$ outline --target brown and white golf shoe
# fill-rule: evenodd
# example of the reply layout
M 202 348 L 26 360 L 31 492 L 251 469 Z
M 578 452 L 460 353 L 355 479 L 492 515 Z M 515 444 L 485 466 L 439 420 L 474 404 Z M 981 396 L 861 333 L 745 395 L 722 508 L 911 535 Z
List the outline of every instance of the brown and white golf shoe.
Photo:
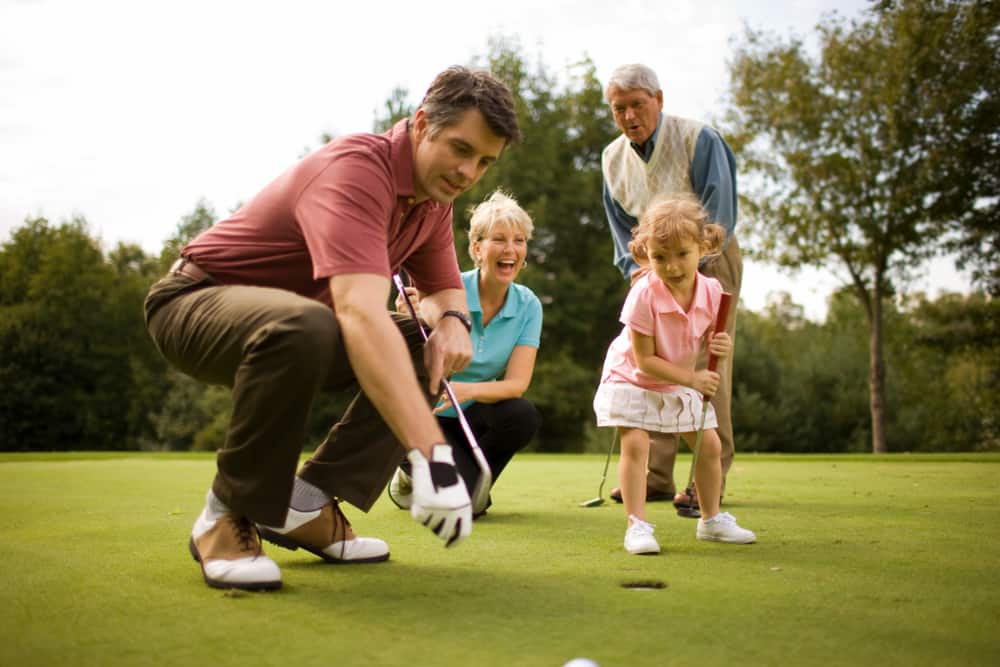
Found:
M 199 516 L 194 525 L 189 543 L 190 553 L 201 566 L 205 583 L 212 587 L 225 589 L 262 590 L 274 590 L 281 587 L 281 574 L 277 564 L 263 553 L 261 539 L 256 526 L 246 518 L 229 513 L 214 520 L 209 519 L 206 508 Z
M 382 539 L 358 537 L 354 534 L 349 521 L 340 509 L 337 501 L 331 501 L 318 510 L 304 512 L 289 508 L 285 524 L 280 528 L 260 525 L 260 533 L 265 540 L 291 550 L 303 548 L 330 563 L 341 564 L 382 562 L 389 559 L 389 547 Z

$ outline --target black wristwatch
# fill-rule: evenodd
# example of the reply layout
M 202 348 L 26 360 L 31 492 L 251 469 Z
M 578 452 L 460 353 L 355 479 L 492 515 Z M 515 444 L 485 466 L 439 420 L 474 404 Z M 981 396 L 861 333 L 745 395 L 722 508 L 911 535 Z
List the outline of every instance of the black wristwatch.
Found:
M 461 322 L 468 332 L 471 332 L 472 322 L 470 318 L 466 313 L 455 310 L 448 310 L 441 315 L 442 319 L 449 316 L 457 318 Z

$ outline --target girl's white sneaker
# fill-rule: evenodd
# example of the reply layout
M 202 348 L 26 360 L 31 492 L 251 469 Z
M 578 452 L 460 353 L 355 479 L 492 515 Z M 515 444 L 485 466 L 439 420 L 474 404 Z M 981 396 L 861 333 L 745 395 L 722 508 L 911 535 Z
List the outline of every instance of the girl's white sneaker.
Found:
M 724 542 L 728 543 L 747 544 L 755 542 L 757 538 L 753 532 L 740 527 L 733 516 L 727 512 L 721 512 L 707 521 L 703 518 L 698 520 L 696 535 L 699 540 Z
M 631 554 L 653 554 L 660 553 L 660 547 L 653 535 L 654 529 L 654 525 L 641 520 L 633 515 L 629 515 L 629 519 L 631 523 L 626 532 L 624 540 L 624 549 Z

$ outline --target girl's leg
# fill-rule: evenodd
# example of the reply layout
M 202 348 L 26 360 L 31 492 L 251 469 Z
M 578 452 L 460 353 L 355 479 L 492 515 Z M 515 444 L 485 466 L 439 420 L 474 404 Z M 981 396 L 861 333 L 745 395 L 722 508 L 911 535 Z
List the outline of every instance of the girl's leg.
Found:
M 646 473 L 649 451 L 649 433 L 642 429 L 620 427 L 619 431 L 621 452 L 618 473 L 626 515 L 633 515 L 641 520 L 645 520 Z
M 716 429 L 704 429 L 695 470 L 695 485 L 703 519 L 707 520 L 719 513 L 722 477 L 721 460 L 721 443 Z M 682 437 L 693 451 L 696 433 L 685 433 Z

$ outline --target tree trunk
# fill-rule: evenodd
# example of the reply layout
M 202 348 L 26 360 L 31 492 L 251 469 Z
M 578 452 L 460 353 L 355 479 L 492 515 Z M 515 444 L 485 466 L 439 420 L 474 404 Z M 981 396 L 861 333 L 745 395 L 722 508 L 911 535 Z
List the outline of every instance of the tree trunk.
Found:
M 869 389 L 873 453 L 887 453 L 884 425 L 884 398 L 885 370 L 882 339 L 883 329 L 883 295 L 880 279 L 876 279 L 874 287 L 870 313 L 870 333 L 869 346 L 870 358 Z

